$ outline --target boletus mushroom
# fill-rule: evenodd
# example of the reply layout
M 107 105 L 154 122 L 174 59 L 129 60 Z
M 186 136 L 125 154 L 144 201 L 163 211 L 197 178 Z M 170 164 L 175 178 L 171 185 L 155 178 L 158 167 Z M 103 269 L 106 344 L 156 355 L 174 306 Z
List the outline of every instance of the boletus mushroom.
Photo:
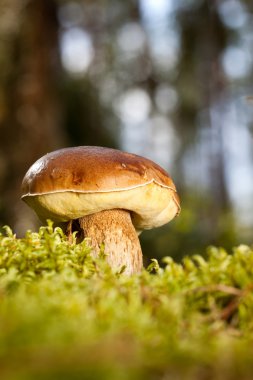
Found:
M 22 198 L 37 214 L 43 222 L 47 219 L 53 220 L 56 224 L 65 223 L 66 228 L 65 232 L 71 237 L 72 232 L 76 230 L 83 238 L 88 237 L 91 245 L 93 254 L 97 255 L 103 243 L 107 260 L 112 267 L 118 269 L 125 265 L 125 274 L 132 274 L 140 271 L 143 265 L 141 248 L 138 236 L 142 230 L 161 226 L 168 222 L 178 214 L 180 209 L 180 204 L 174 183 L 165 170 L 150 160 L 136 155 L 108 148 L 89 146 L 82 146 L 58 150 L 45 155 L 33 164 L 25 175 L 22 184 Z

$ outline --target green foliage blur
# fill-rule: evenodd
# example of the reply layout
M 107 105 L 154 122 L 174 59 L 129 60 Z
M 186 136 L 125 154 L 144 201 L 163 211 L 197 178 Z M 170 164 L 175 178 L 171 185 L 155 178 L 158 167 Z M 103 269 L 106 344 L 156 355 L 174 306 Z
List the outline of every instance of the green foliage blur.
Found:
M 253 252 L 248 246 L 238 246 L 231 255 L 223 249 L 210 248 L 205 259 L 201 256 L 185 257 L 181 263 L 176 263 L 169 256 L 163 259 L 164 267 L 159 266 L 158 260 L 153 259 L 142 273 L 129 277 L 119 272 L 113 272 L 106 263 L 104 254 L 96 259 L 92 258 L 85 242 L 79 244 L 69 243 L 60 228 L 54 228 L 50 222 L 47 227 L 41 227 L 38 233 L 28 231 L 23 239 L 17 238 L 7 226 L 0 236 L 0 376 L 3 380 L 58 379 L 155 379 L 179 378 L 185 380 L 224 379 L 238 379 L 245 380 L 251 378 L 253 367 L 252 360 L 253 326 L 252 322 L 253 304 Z
M 210 214 L 212 199 L 203 193 L 196 195 L 190 193 L 184 195 L 181 204 L 182 209 L 180 213 L 171 223 L 154 230 L 145 231 L 140 235 L 140 239 L 145 258 L 150 258 L 150 252 L 154 252 L 156 257 L 161 260 L 163 256 L 169 255 L 173 257 L 176 261 L 180 261 L 185 256 L 190 256 L 195 254 L 199 254 L 203 255 L 207 246 L 213 245 L 218 246 L 222 246 L 229 251 L 234 246 L 241 244 L 242 236 L 240 232 L 241 225 L 235 221 L 232 211 L 229 209 L 220 213 L 215 226 Z

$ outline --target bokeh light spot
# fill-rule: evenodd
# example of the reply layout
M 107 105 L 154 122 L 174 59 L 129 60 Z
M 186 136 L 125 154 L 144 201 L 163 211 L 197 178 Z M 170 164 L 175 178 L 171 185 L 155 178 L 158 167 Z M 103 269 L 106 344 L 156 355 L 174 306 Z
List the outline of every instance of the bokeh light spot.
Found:
M 239 79 L 249 74 L 252 66 L 252 61 L 249 52 L 241 47 L 237 47 L 229 46 L 224 52 L 222 58 L 222 62 L 223 68 L 226 74 L 233 79 Z
M 117 103 L 116 107 L 116 111 L 121 119 L 125 123 L 136 124 L 140 123 L 144 121 L 148 118 L 149 113 L 151 109 L 151 101 L 149 96 L 145 90 L 139 88 L 135 88 L 127 91 L 122 95 Z
M 87 70 L 89 66 L 92 61 L 94 55 L 94 51 L 90 35 L 86 32 L 80 28 L 71 28 L 62 33 L 61 39 L 61 57 L 62 63 L 65 69 L 72 74 L 83 74 Z

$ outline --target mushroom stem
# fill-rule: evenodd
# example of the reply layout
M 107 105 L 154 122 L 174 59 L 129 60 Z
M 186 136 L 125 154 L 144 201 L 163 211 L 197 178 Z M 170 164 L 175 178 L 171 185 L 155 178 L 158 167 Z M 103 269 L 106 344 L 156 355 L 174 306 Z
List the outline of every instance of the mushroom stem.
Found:
M 94 256 L 97 256 L 100 251 L 101 245 L 104 245 L 108 263 L 114 268 L 119 269 L 124 265 L 126 266 L 124 273 L 129 275 L 140 272 L 143 266 L 141 246 L 136 232 L 131 220 L 130 212 L 120 209 L 114 209 L 112 210 L 107 210 L 83 217 L 78 219 L 80 230 L 84 237 L 90 238 L 90 243 Z

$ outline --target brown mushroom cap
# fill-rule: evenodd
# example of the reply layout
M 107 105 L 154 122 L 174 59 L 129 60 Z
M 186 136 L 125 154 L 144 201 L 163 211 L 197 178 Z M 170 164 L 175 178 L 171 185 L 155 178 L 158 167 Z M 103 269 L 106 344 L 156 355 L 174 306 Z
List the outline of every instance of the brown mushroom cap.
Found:
M 80 147 L 68 148 L 55 151 L 44 156 L 34 163 L 25 175 L 22 185 L 22 199 L 32 207 L 43 221 L 48 218 L 57 221 L 66 221 L 78 218 L 104 210 L 119 208 L 129 210 L 132 214 L 133 224 L 137 230 L 147 229 L 162 225 L 170 221 L 180 211 L 179 200 L 174 183 L 165 170 L 150 160 L 136 155 L 112 149 L 99 147 L 82 146 Z

